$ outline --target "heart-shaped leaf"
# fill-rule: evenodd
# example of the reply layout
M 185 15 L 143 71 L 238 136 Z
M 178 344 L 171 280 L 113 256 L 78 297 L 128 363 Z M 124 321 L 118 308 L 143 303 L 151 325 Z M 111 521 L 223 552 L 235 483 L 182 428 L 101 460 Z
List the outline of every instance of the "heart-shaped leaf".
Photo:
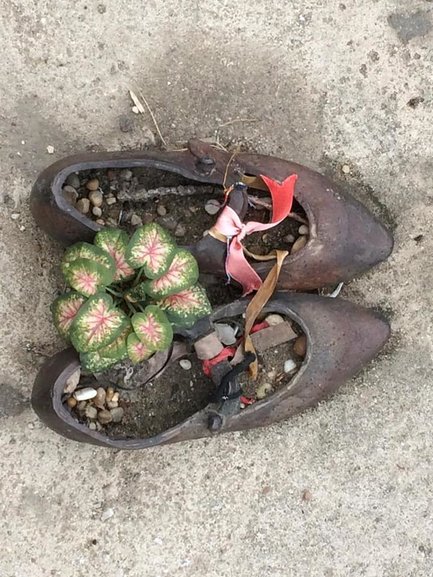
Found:
M 183 327 L 190 327 L 199 319 L 211 313 L 212 308 L 205 291 L 199 284 L 177 293 L 169 296 L 161 301 L 157 305 L 165 311 L 169 320 L 176 325 Z
M 108 271 L 105 284 L 110 284 L 113 280 L 115 272 L 115 263 L 113 258 L 103 250 L 101 248 L 85 242 L 80 242 L 73 245 L 67 249 L 63 257 L 61 267 L 62 271 L 65 276 L 72 262 L 73 262 L 79 259 L 86 259 L 100 264 Z
M 104 370 L 128 357 L 127 346 L 127 337 L 131 330 L 129 325 L 114 341 L 105 347 L 93 352 L 81 353 L 80 355 L 80 359 L 83 370 L 95 373 Z
M 110 283 L 112 279 L 107 278 L 108 270 L 101 264 L 82 257 L 81 259 L 77 259 L 68 264 L 67 268 L 64 272 L 65 279 L 68 285 L 84 296 L 91 296 L 102 290 L 106 285 Z
M 104 347 L 113 341 L 125 330 L 129 323 L 128 317 L 119 309 L 115 308 L 112 298 L 108 295 L 104 293 L 100 293 L 93 296 L 81 307 L 72 324 L 70 332 L 71 341 L 75 349 L 80 352 L 92 352 Z
M 54 324 L 62 337 L 69 340 L 69 334 L 72 323 L 80 308 L 86 300 L 84 296 L 75 292 L 70 292 L 60 296 L 52 303 L 51 308 Z
M 134 364 L 141 362 L 149 358 L 154 352 L 144 343 L 139 339 L 135 333 L 131 333 L 127 339 L 127 350 L 129 358 Z
M 195 284 L 199 275 L 198 265 L 191 253 L 184 249 L 179 249 L 175 254 L 169 268 L 165 274 L 158 278 L 145 283 L 145 291 L 153 298 L 160 299 L 179 292 Z
M 82 370 L 93 373 L 97 373 L 107 369 L 116 364 L 118 361 L 114 359 L 102 356 L 97 350 L 93 352 L 85 353 L 80 353 L 80 361 Z
M 173 258 L 176 248 L 169 234 L 162 227 L 155 223 L 151 223 L 138 228 L 130 240 L 126 254 L 126 258 L 129 265 L 135 269 L 143 267 L 146 276 L 152 279 L 157 278 L 167 271 Z
M 114 282 L 117 282 L 129 279 L 136 274 L 134 270 L 126 261 L 126 255 L 129 239 L 127 233 L 118 229 L 103 229 L 96 234 L 94 241 L 94 244 L 109 254 L 113 259 L 115 263 L 115 267 Z
M 134 330 L 139 339 L 152 351 L 165 350 L 171 344 L 173 337 L 173 333 L 172 328 L 164 312 L 154 305 L 150 305 L 145 308 L 144 313 L 137 313 L 132 316 L 131 322 Z

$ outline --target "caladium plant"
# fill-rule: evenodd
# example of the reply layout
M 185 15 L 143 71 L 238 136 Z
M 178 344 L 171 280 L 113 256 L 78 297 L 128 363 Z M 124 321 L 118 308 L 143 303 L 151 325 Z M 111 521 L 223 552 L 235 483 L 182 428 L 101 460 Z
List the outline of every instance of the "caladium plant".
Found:
M 82 368 L 90 372 L 98 372 L 106 369 L 120 361 L 128 358 L 134 363 L 142 362 L 158 351 L 167 349 L 173 340 L 173 327 L 190 327 L 200 318 L 211 313 L 211 306 L 204 289 L 198 283 L 198 266 L 193 256 L 187 250 L 178 248 L 169 233 L 155 222 L 138 228 L 130 240 L 126 232 L 116 229 L 104 229 L 97 233 L 93 244 L 81 242 L 68 248 L 62 260 L 61 268 L 69 290 L 54 301 L 51 307 L 54 323 L 62 337 L 69 341 L 80 354 Z

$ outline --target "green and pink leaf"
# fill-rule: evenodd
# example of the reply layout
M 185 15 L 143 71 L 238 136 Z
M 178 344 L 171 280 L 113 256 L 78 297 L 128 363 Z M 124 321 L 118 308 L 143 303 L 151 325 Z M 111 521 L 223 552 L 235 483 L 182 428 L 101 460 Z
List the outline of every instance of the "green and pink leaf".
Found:
M 132 316 L 131 322 L 134 330 L 139 340 L 145 344 L 151 352 L 167 349 L 171 344 L 173 337 L 173 333 L 171 325 L 163 311 L 154 305 L 150 305 L 145 308 L 144 313 L 137 313 Z
M 122 311 L 114 306 L 112 298 L 108 295 L 103 293 L 98 293 L 90 298 L 81 308 L 73 321 L 70 332 L 71 341 L 76 350 L 80 352 L 92 352 L 106 346 L 113 341 L 126 329 L 129 324 L 129 320 L 126 314 Z
M 205 291 L 199 284 L 169 296 L 162 301 L 158 302 L 158 306 L 164 310 L 169 320 L 176 325 L 184 327 L 190 327 L 199 319 L 210 314 L 212 310 L 212 308 Z
M 135 272 L 133 268 L 126 262 L 126 253 L 129 241 L 127 233 L 118 229 L 103 229 L 96 234 L 94 241 L 95 245 L 110 255 L 114 261 L 115 267 L 114 282 L 124 281 L 134 276 Z
M 167 272 L 160 277 L 156 279 L 146 282 L 146 292 L 153 298 L 160 299 L 179 292 L 195 284 L 198 279 L 199 273 L 197 262 L 190 252 L 184 249 L 179 249 L 175 254 L 171 264 Z
M 87 372 L 96 373 L 103 371 L 109 368 L 119 362 L 118 360 L 111 358 L 102 356 L 99 351 L 93 351 L 95 352 L 80 353 L 80 361 L 82 370 Z
M 143 267 L 146 276 L 152 279 L 157 278 L 167 271 L 173 258 L 176 248 L 174 243 L 169 233 L 156 223 L 151 223 L 138 228 L 132 237 L 127 248 L 126 257 L 127 262 L 131 267 L 135 269 Z
M 81 258 L 73 261 L 68 264 L 68 268 L 63 272 L 67 283 L 76 291 L 81 294 L 88 297 L 93 295 L 102 290 L 110 282 L 107 282 L 107 269 L 101 264 L 85 258 Z
M 86 300 L 86 298 L 76 292 L 70 292 L 60 296 L 52 303 L 51 308 L 54 324 L 62 337 L 69 340 L 69 334 L 72 323 L 81 307 Z
M 61 268 L 63 273 L 65 276 L 69 268 L 74 261 L 81 259 L 87 259 L 99 264 L 106 269 L 106 273 L 105 284 L 110 284 L 113 280 L 115 272 L 115 262 L 111 255 L 107 253 L 99 247 L 85 242 L 80 242 L 73 245 L 67 249 L 62 260 Z
M 139 339 L 135 333 L 131 333 L 127 339 L 127 350 L 129 358 L 134 364 L 141 362 L 149 358 L 154 352 L 144 343 Z

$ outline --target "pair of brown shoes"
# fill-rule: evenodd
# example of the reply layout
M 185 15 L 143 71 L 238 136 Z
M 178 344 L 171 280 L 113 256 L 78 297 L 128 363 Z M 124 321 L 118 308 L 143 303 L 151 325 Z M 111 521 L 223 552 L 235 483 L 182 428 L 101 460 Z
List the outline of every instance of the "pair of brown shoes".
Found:
M 389 232 L 362 204 L 339 190 L 325 177 L 303 166 L 273 157 L 242 153 L 234 155 L 200 141 L 193 139 L 185 150 L 166 152 L 128 152 L 84 154 L 60 160 L 41 173 L 32 190 L 31 208 L 37 222 L 48 234 L 66 244 L 91 239 L 101 227 L 81 213 L 69 203 L 61 191 L 66 179 L 73 172 L 92 169 L 145 167 L 180 175 L 189 181 L 228 186 L 244 178 L 264 174 L 280 181 L 295 172 L 298 176 L 294 197 L 306 214 L 309 227 L 308 241 L 302 249 L 286 258 L 277 285 L 278 290 L 309 291 L 349 280 L 387 258 L 392 251 L 393 241 Z M 307 337 L 307 350 L 302 367 L 290 381 L 267 398 L 240 411 L 227 411 L 223 404 L 217 407 L 212 403 L 183 422 L 153 437 L 142 439 L 118 439 L 110 438 L 77 422 L 62 402 L 62 394 L 66 380 L 79 366 L 77 355 L 72 349 L 62 351 L 47 361 L 37 376 L 32 397 L 33 408 L 47 425 L 62 435 L 79 441 L 120 448 L 142 448 L 210 435 L 217 430 L 223 432 L 253 428 L 277 422 L 318 403 L 356 373 L 377 354 L 389 336 L 389 325 L 379 314 L 346 301 L 309 294 L 277 292 L 265 307 L 264 312 L 274 312 L 294 320 Z M 225 276 L 226 243 L 208 235 L 189 248 L 198 260 L 201 272 L 208 281 Z M 216 320 L 242 315 L 248 302 L 242 299 L 218 309 L 187 336 L 194 339 L 204 335 Z M 228 203 L 243 220 L 247 210 L 246 195 L 230 195 Z M 261 277 L 265 278 L 273 265 L 271 261 L 250 263 Z M 168 355 L 164 366 L 168 366 L 170 359 Z

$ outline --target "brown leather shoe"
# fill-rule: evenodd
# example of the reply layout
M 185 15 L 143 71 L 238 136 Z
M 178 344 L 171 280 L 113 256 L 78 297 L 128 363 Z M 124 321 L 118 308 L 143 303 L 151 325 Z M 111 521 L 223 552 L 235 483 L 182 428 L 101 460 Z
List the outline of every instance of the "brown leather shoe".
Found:
M 293 319 L 302 329 L 307 339 L 307 349 L 303 365 L 293 378 L 287 377 L 287 386 L 283 386 L 267 398 L 239 411 L 227 411 L 211 402 L 203 409 L 172 428 L 153 437 L 141 439 L 116 439 L 92 430 L 76 421 L 62 402 L 62 395 L 66 380 L 79 366 L 78 354 L 72 349 L 65 350 L 48 359 L 37 375 L 32 394 L 33 408 L 45 424 L 58 433 L 70 439 L 102 446 L 126 449 L 137 449 L 209 436 L 215 431 L 226 432 L 250 429 L 269 425 L 286 419 L 297 413 L 315 405 L 332 393 L 343 383 L 354 375 L 379 352 L 389 336 L 389 325 L 384 319 L 374 312 L 343 300 L 312 295 L 277 293 L 266 306 L 264 312 L 275 312 Z M 245 310 L 248 300 L 242 299 L 220 308 L 183 335 L 193 339 L 198 339 L 209 331 L 212 322 L 241 315 Z M 160 373 L 169 362 L 169 358 L 153 364 L 149 373 L 149 379 Z
M 66 244 L 82 241 L 90 241 L 101 227 L 81 213 L 66 200 L 62 193 L 62 187 L 68 175 L 77 171 L 106 168 L 147 167 L 179 174 L 194 182 L 222 185 L 232 185 L 244 175 L 255 176 L 264 174 L 280 181 L 295 172 L 298 176 L 294 195 L 308 216 L 310 233 L 306 246 L 294 254 L 287 257 L 283 265 L 277 289 L 309 290 L 349 280 L 388 257 L 392 250 L 393 240 L 389 232 L 363 205 L 349 195 L 343 193 L 326 177 L 304 166 L 274 157 L 255 154 L 239 153 L 234 156 L 199 140 L 191 140 L 186 150 L 162 152 L 111 152 L 89 153 L 68 157 L 56 162 L 41 173 L 33 187 L 31 197 L 31 210 L 38 224 L 51 236 Z M 213 276 L 225 277 L 225 265 L 226 243 L 208 236 L 189 248 L 198 260 L 201 272 Z M 246 196 L 235 194 L 230 196 L 229 204 L 243 220 L 247 210 Z M 252 266 L 261 277 L 265 279 L 274 261 L 261 262 L 251 261 Z

